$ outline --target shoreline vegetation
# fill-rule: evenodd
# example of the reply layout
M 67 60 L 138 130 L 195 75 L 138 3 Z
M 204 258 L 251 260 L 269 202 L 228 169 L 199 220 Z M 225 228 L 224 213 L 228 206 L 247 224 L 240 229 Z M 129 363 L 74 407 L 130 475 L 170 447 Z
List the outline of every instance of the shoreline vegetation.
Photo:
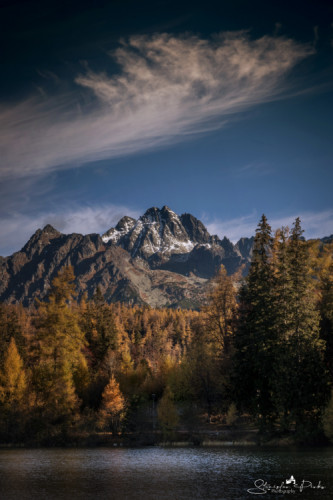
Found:
M 49 443 L 26 442 L 8 443 L 0 443 L 0 449 L 17 448 L 39 448 L 62 447 L 68 448 L 97 447 L 145 447 L 149 446 L 176 447 L 224 447 L 237 446 L 241 447 L 245 446 L 256 447 L 300 447 L 299 443 L 295 442 L 292 435 L 282 437 L 261 435 L 256 428 L 252 427 L 246 428 L 238 428 L 236 427 L 232 429 L 214 430 L 198 430 L 192 433 L 183 430 L 174 433 L 171 439 L 166 439 L 162 431 L 150 432 L 144 432 L 139 434 L 131 433 L 123 433 L 115 434 L 111 432 L 97 432 L 86 434 L 67 436 L 63 442 L 59 435 L 58 439 Z M 316 447 L 326 447 L 330 445 L 325 439 L 322 443 L 316 442 Z
M 274 235 L 264 215 L 256 231 L 252 261 L 247 278 L 242 277 L 242 269 L 230 277 L 223 267 L 214 279 L 202 310 L 164 309 L 108 303 L 97 288 L 92 300 L 76 300 L 73 269 L 68 261 L 53 280 L 47 299 L 26 310 L 20 305 L 0 304 L 0 448 L 16 447 L 89 446 L 264 446 L 327 445 L 333 441 L 333 398 L 331 394 L 333 372 L 333 244 L 303 240 L 299 218 L 291 230 L 283 228 Z
M 41 443 L 30 441 L 26 442 L 4 443 L 0 443 L 0 450 L 5 449 L 61 448 L 139 448 L 155 446 L 176 448 L 191 447 L 240 447 L 263 448 L 280 448 L 303 449 L 309 446 L 316 447 L 331 448 L 332 444 L 326 440 L 309 445 L 305 443 L 300 443 L 295 440 L 293 435 L 283 437 L 261 436 L 256 429 L 243 430 L 237 429 L 233 430 L 219 432 L 211 431 L 211 433 L 201 432 L 190 434 L 183 432 L 176 433 L 172 440 L 166 440 L 163 436 L 162 432 L 152 433 L 144 433 L 137 435 L 130 434 L 114 435 L 109 432 L 98 432 L 87 435 L 71 436 L 67 436 L 65 441 L 59 439 L 46 443 Z

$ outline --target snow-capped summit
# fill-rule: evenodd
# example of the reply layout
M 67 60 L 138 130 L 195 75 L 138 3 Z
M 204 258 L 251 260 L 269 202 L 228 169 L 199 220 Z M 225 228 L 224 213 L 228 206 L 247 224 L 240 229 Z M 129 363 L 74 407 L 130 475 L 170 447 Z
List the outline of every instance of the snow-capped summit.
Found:
M 110 241 L 114 242 L 114 243 L 118 242 L 121 238 L 123 236 L 124 236 L 132 229 L 136 222 L 136 220 L 128 216 L 123 216 L 117 224 L 115 228 L 112 228 L 107 231 L 102 237 L 103 241 L 106 243 Z
M 0 301 L 11 303 L 33 304 L 36 298 L 44 299 L 57 272 L 65 265 L 72 265 L 76 279 L 75 283 L 79 297 L 92 297 L 98 288 L 108 302 L 120 301 L 132 304 L 147 304 L 153 307 L 199 307 L 204 299 L 206 286 L 223 264 L 229 275 L 240 269 L 245 273 L 250 264 L 253 247 L 253 238 L 243 238 L 235 245 L 228 239 L 210 235 L 204 225 L 192 215 L 186 213 L 179 216 L 165 205 L 161 209 L 154 207 L 150 208 L 137 220 L 127 216 L 121 218 L 116 226 L 105 233 L 102 238 L 99 234 L 62 234 L 50 225 L 36 231 L 22 249 L 11 256 L 0 258 Z M 332 236 L 322 240 L 322 244 L 330 243 Z
M 139 258 L 148 263 L 149 267 L 153 269 L 165 269 L 185 275 L 193 274 L 205 278 L 214 275 L 223 262 L 231 272 L 235 271 L 243 261 L 241 253 L 226 236 L 222 241 L 218 236 L 209 234 L 203 223 L 190 214 L 186 213 L 179 216 L 166 205 L 161 208 L 151 207 L 137 220 L 127 217 L 123 217 L 116 226 L 105 233 L 102 237 L 105 244 L 120 246 L 130 254 L 133 259 Z
M 209 244 L 210 240 L 210 236 L 202 223 L 190 214 L 184 214 L 180 217 L 167 206 L 163 206 L 161 209 L 154 207 L 148 209 L 137 221 L 129 217 L 123 217 L 118 223 L 116 227 L 109 230 L 101 237 L 105 243 L 111 242 L 119 245 L 131 253 L 132 257 L 141 256 L 146 258 L 158 253 L 163 254 L 187 254 L 198 244 Z
M 235 272 L 244 261 L 241 250 L 225 237 L 221 240 L 218 236 L 209 234 L 203 223 L 189 213 L 178 215 L 165 205 L 163 208 L 151 207 L 137 220 L 127 217 L 123 217 L 114 228 L 109 229 L 102 237 L 103 241 L 106 245 L 121 247 L 128 252 L 133 259 L 140 259 L 146 262 L 151 269 L 164 269 L 188 276 L 192 274 L 204 278 L 212 277 L 223 263 L 230 272 Z
M 92 297 L 99 287 L 107 301 L 123 301 L 128 303 L 147 304 L 154 306 L 175 306 L 198 307 L 202 302 L 208 280 L 214 276 L 223 263 L 228 273 L 233 273 L 243 264 L 248 265 L 252 244 L 246 238 L 235 245 L 226 238 L 221 239 L 217 236 L 211 236 L 203 224 L 191 214 L 186 213 L 179 216 L 168 207 L 164 205 L 161 209 L 154 207 L 150 208 L 137 220 L 127 216 L 122 217 L 119 222 L 102 236 L 98 234 L 62 234 L 49 225 L 37 230 L 22 249 L 9 257 L 0 259 L 0 300 L 14 303 L 19 301 L 25 304 L 32 304 L 36 297 L 42 298 L 46 297 L 52 280 L 63 265 L 73 265 L 78 295 Z

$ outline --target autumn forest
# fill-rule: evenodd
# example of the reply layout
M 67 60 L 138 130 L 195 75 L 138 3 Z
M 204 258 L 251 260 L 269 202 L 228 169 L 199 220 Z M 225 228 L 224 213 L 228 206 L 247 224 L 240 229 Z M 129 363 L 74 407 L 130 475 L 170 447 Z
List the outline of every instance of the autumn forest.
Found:
M 333 376 L 333 244 L 303 239 L 300 219 L 296 220 L 292 228 L 282 228 L 274 234 L 264 215 L 257 227 L 251 266 L 245 278 L 243 268 L 230 277 L 222 267 L 212 283 L 201 311 L 181 309 L 155 309 L 118 303 L 107 304 L 98 288 L 92 300 L 76 298 L 73 269 L 67 266 L 54 278 L 46 301 L 39 301 L 28 309 L 20 305 L 0 304 L 0 443 L 33 445 L 94 444 L 104 443 L 107 436 L 133 445 L 178 440 L 180 435 L 193 442 L 200 442 L 200 429 L 212 427 L 218 422 L 227 429 L 247 423 L 265 438 L 290 436 L 298 443 L 326 443 L 333 438 L 333 399 L 331 395 Z

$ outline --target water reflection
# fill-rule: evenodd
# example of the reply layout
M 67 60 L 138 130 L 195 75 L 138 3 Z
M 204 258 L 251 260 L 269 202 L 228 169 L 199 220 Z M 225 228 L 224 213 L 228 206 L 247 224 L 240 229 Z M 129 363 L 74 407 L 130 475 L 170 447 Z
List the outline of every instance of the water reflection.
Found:
M 138 449 L 65 449 L 43 450 L 0 450 L 0 498 L 5 500 L 46 499 L 83 500 L 98 499 L 123 500 L 140 499 L 151 500 L 160 499 L 185 500 L 200 499 L 218 499 L 225 500 L 257 498 L 246 491 L 252 487 L 255 480 L 261 478 L 272 485 L 279 484 L 292 475 L 300 482 L 304 479 L 316 484 L 319 480 L 325 486 L 325 490 L 305 490 L 301 493 L 297 491 L 293 494 L 293 498 L 326 500 L 333 497 L 332 471 L 333 467 L 333 449 L 299 450 L 300 451 L 231 448 L 225 449 L 186 448 L 182 449 L 155 448 Z M 282 494 L 266 492 L 264 498 L 281 498 Z

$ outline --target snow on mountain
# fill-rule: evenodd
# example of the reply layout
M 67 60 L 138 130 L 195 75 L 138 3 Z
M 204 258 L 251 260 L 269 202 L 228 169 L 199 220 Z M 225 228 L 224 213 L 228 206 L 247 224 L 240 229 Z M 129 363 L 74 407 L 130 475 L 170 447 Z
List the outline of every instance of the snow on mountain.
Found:
M 178 254 L 189 253 L 199 242 L 196 233 L 200 234 L 202 223 L 193 217 L 186 214 L 180 217 L 167 206 L 163 206 L 162 210 L 155 207 L 150 208 L 137 221 L 129 217 L 123 217 L 118 223 L 116 227 L 109 230 L 101 237 L 105 243 L 111 242 L 116 244 L 129 251 L 132 257 L 141 256 L 146 258 L 157 253 L 165 254 L 174 253 Z M 187 222 L 187 226 L 182 223 L 182 217 Z M 204 242 L 209 245 L 208 238 L 204 238 Z M 194 226 L 199 226 L 199 228 L 195 233 Z
M 42 229 L 38 229 L 21 250 L 6 258 L 0 259 L 0 300 L 12 303 L 21 302 L 26 305 L 32 304 L 36 298 L 45 298 L 53 278 L 63 265 L 73 265 L 78 296 L 92 297 L 98 287 L 107 301 L 120 301 L 133 304 L 148 304 L 153 307 L 168 306 L 199 307 L 205 295 L 205 287 L 223 264 L 230 275 L 242 265 L 248 266 L 252 245 L 251 241 L 244 239 L 236 246 L 226 238 L 221 239 L 217 236 L 211 236 L 203 224 L 191 214 L 183 214 L 179 216 L 165 205 L 162 209 L 154 207 L 147 210 L 138 220 L 125 216 L 112 228 L 102 236 L 95 234 L 62 234 L 49 225 Z
M 0 301 L 29 305 L 33 304 L 36 298 L 44 299 L 47 295 L 51 282 L 64 265 L 73 265 L 78 296 L 92 297 L 98 288 L 108 302 L 120 301 L 131 304 L 147 304 L 153 307 L 199 307 L 204 298 L 209 281 L 223 265 L 230 275 L 241 268 L 243 273 L 247 272 L 251 261 L 254 238 L 241 238 L 235 246 L 226 236 L 222 239 L 215 235 L 210 235 L 204 225 L 191 214 L 184 214 L 180 216 L 165 206 L 161 209 L 154 207 L 148 210 L 137 220 L 127 216 L 123 217 L 115 227 L 106 232 L 102 237 L 97 234 L 62 234 L 50 225 L 36 231 L 20 251 L 0 260 Z M 332 241 L 332 237 L 323 238 L 323 245 Z
M 124 216 L 118 223 L 115 228 L 112 228 L 105 233 L 102 237 L 102 240 L 106 243 L 110 241 L 116 243 L 132 229 L 136 222 L 136 220 L 128 216 Z

